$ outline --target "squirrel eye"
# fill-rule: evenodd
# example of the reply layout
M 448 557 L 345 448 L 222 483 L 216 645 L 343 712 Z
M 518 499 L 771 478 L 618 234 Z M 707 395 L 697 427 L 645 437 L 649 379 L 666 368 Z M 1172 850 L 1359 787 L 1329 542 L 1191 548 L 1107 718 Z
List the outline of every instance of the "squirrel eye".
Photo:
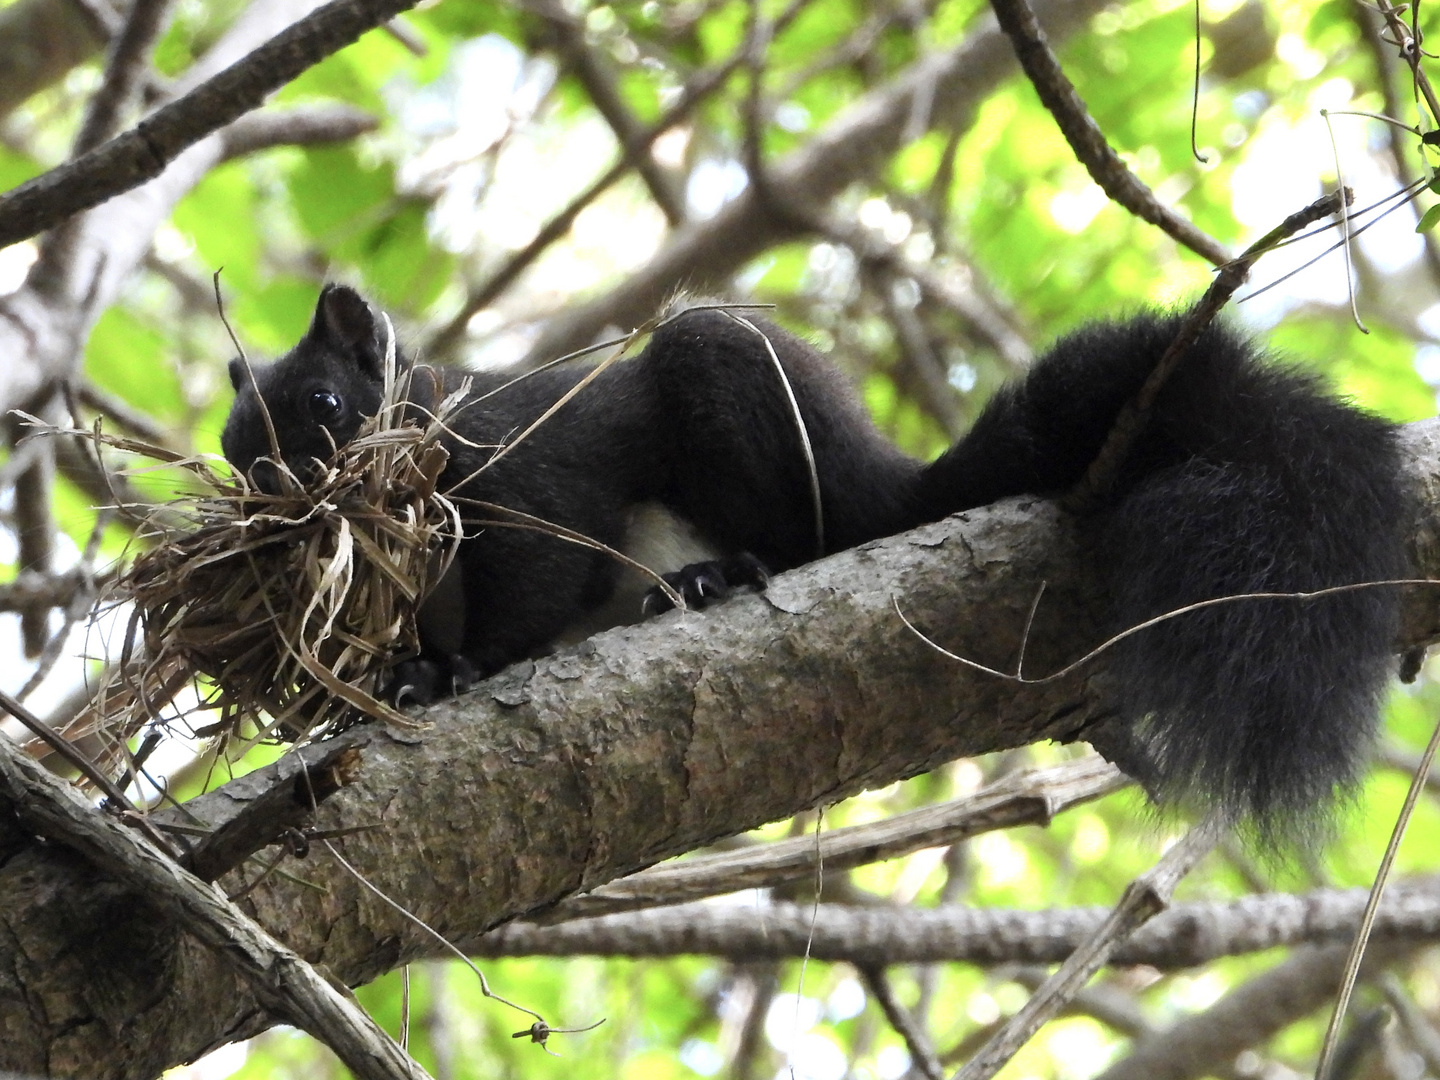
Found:
M 335 393 L 329 390 L 317 390 L 310 395 L 309 402 L 309 407 L 313 417 L 319 422 L 324 423 L 338 416 L 342 409 L 341 399 Z

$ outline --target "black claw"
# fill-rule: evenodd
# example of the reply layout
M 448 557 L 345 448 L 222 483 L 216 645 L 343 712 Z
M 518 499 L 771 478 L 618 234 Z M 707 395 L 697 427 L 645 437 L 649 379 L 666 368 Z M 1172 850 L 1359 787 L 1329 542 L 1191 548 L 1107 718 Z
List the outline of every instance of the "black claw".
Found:
M 395 667 L 384 695 L 399 706 L 409 703 L 422 707 L 428 706 L 443 697 L 458 695 L 472 688 L 479 678 L 477 669 L 463 656 L 453 654 L 445 657 L 424 657 L 403 661 Z
M 664 581 L 683 598 L 687 607 L 698 610 L 724 599 L 737 589 L 748 588 L 763 590 L 769 583 L 769 572 L 755 556 L 743 552 L 723 559 L 690 564 L 675 572 L 663 575 Z M 657 586 L 647 592 L 642 602 L 642 613 L 646 615 L 660 614 L 674 607 L 669 595 Z

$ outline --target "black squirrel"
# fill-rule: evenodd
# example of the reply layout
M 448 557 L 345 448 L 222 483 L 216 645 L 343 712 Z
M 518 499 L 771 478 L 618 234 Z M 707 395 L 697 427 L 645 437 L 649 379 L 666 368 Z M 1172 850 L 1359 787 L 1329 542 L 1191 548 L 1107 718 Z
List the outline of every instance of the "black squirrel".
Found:
M 452 425 L 472 446 L 453 439 L 441 489 L 472 475 L 455 494 L 530 515 L 624 550 L 657 521 L 691 542 L 660 571 L 695 606 L 817 557 L 1011 495 L 1060 493 L 1077 483 L 1118 415 L 1178 333 L 1179 316 L 1155 314 L 1087 326 L 1059 340 L 1022 379 L 999 390 L 966 436 L 929 465 L 911 459 L 880 436 L 840 373 L 814 347 L 767 321 L 696 308 L 664 322 L 638 356 L 613 364 L 493 467 L 479 466 L 586 376 L 583 363 L 539 371 L 460 412 Z M 1393 424 L 1334 399 L 1313 376 L 1268 361 L 1245 336 L 1213 323 L 1201 335 L 1160 395 L 1109 496 L 1080 523 L 1090 550 L 1101 552 L 1117 630 L 1200 600 L 1242 593 L 1305 591 L 1406 576 L 1404 534 L 1409 506 Z M 1307 820 L 1360 777 L 1393 661 L 1399 590 L 1379 586 L 1303 601 L 1239 601 L 1176 617 L 1122 641 L 1109 657 L 1134 753 L 1123 763 L 1163 799 L 1200 800 L 1267 828 Z M 469 529 L 448 579 L 421 611 L 422 655 L 398 669 L 403 693 L 421 703 L 534 653 L 614 598 L 620 574 L 613 557 L 522 528 Z M 277 482 L 257 390 L 266 403 L 285 463 L 301 474 L 350 438 L 379 404 L 387 329 L 362 296 L 346 286 L 323 289 L 309 331 L 288 354 L 249 375 L 237 359 L 229 370 L 238 395 L 221 438 L 225 456 L 265 489 Z M 817 531 L 807 457 L 777 358 L 808 434 L 824 519 Z M 413 383 L 437 400 L 465 375 L 451 370 Z M 509 375 L 477 374 L 470 394 L 477 398 L 511 382 Z

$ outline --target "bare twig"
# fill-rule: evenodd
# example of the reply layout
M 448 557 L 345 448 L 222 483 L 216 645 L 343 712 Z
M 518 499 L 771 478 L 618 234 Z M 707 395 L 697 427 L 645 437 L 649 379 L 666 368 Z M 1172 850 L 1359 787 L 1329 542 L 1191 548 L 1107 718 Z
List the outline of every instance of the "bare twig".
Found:
M 969 796 L 869 824 L 836 829 L 822 834 L 819 847 L 827 869 L 838 871 L 906 855 L 919 850 L 953 844 L 986 832 L 1027 824 L 1047 824 L 1056 814 L 1125 787 L 1131 781 L 1097 755 L 1051 768 L 1014 773 Z M 813 874 L 816 844 L 811 838 L 798 838 L 749 848 L 694 857 L 645 870 L 561 902 L 542 919 L 551 922 L 695 900 L 748 888 L 772 888 Z
M 928 1036 L 912 1015 L 897 999 L 884 969 L 877 966 L 863 966 L 858 969 L 870 994 L 880 1006 L 890 1024 L 905 1042 L 913 1063 L 928 1080 L 943 1080 L 943 1067 Z
M 1168 906 L 1175 885 L 1212 849 L 1219 838 L 1220 827 L 1216 821 L 1208 818 L 1175 843 L 1153 868 L 1132 882 L 1102 927 L 1079 948 L 1065 962 L 987 1044 L 956 1075 L 956 1080 L 987 1080 L 998 1072 L 1027 1041 L 1075 995 L 1134 931 Z
M 1147 186 L 1135 176 L 1113 150 L 1047 44 L 1046 37 L 1027 0 L 992 0 L 992 7 L 1001 26 L 1014 45 L 1016 55 L 1046 108 L 1051 112 L 1081 163 L 1112 200 L 1218 266 L 1230 262 L 1230 254 L 1216 240 L 1160 203 Z
M 156 111 L 133 128 L 85 154 L 0 196 L 0 247 L 22 240 L 159 175 L 181 151 L 262 104 L 269 93 L 295 79 L 300 73 L 357 39 L 360 35 L 413 5 L 414 0 L 333 0 L 182 97 Z
M 1080 481 L 1065 497 L 1066 508 L 1081 512 L 1095 504 L 1110 488 L 1131 448 L 1144 430 L 1158 394 L 1205 328 L 1245 280 L 1253 263 L 1277 242 L 1298 232 L 1310 224 L 1337 211 L 1342 203 L 1348 203 L 1351 197 L 1348 191 L 1330 193 L 1290 217 L 1245 250 L 1241 256 L 1224 264 L 1209 288 L 1184 319 L 1177 334 L 1135 396 L 1122 407 L 1105 442 Z

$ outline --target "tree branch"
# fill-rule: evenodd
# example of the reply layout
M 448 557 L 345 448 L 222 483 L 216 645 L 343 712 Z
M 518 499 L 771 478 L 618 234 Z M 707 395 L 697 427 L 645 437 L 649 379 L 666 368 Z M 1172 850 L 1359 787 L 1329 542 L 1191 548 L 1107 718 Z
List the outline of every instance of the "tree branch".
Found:
M 1038 582 L 1050 583 L 1028 639 L 1027 668 L 1053 671 L 1102 636 L 1103 602 L 1088 587 L 1068 520 L 1043 500 L 1020 497 L 834 556 L 776 578 L 766 594 L 736 598 L 704 614 L 677 612 L 508 669 L 465 697 L 431 708 L 421 738 L 362 725 L 301 756 L 353 747 L 359 777 L 320 805 L 313 826 L 322 830 L 382 826 L 344 837 L 343 852 L 377 886 L 465 951 L 482 950 L 493 927 L 660 860 L 777 818 L 929 769 L 946 760 L 1049 738 L 1089 737 L 1107 717 L 1103 662 L 1057 682 L 1024 685 L 959 668 L 926 648 L 899 624 L 895 605 L 958 652 L 1004 668 L 1021 642 Z M 64 1050 L 91 1076 L 146 1077 L 269 1023 L 252 992 L 221 963 L 163 921 L 122 919 L 140 900 L 65 851 L 38 845 L 17 851 L 0 868 L 0 969 L 18 973 L 0 984 L 0 1066 L 38 1072 Z M 321 854 L 295 867 L 310 886 L 271 875 L 245 899 L 255 921 L 283 933 L 286 946 L 348 984 L 362 983 L 406 961 L 434 954 L 434 942 Z M 1413 474 L 1429 514 L 1440 502 L 1440 421 L 1407 428 Z M 220 825 L 275 772 L 252 773 L 244 794 L 221 790 L 186 804 L 201 824 Z M 1417 589 L 1406 607 L 1406 634 L 1431 634 L 1440 623 L 1440 597 Z M 1418 570 L 1440 577 L 1440 543 L 1418 545 Z M 248 866 L 223 880 L 232 893 L 255 878 Z M 1440 536 L 1433 516 L 1416 525 L 1416 536 Z M 66 896 L 63 914 L 46 905 L 56 895 Z
M 103 6 L 64 0 L 18 0 L 0 10 L 0 70 L 6 73 L 0 81 L 0 116 L 6 116 L 29 97 L 62 78 L 67 72 L 102 48 L 111 33 L 119 29 L 120 21 L 107 7 L 103 7 L 104 19 L 94 18 Z
M 1230 1065 L 1242 1050 L 1263 1044 L 1290 1024 L 1326 1004 L 1336 991 L 1347 953 L 1346 945 L 1333 945 L 1322 948 L 1306 948 L 1232 991 L 1204 1012 L 1186 1019 L 1138 1044 L 1132 1053 L 1107 1069 L 1095 1080 L 1187 1080 L 1212 1075 Z M 1369 974 L 1413 950 L 1413 945 L 1402 943 L 1374 944 L 1364 969 Z
M 708 855 L 651 868 L 562 901 L 545 916 L 547 923 L 668 904 L 676 904 L 751 888 L 769 888 L 814 876 L 817 853 L 827 873 L 894 858 L 927 848 L 951 845 L 985 832 L 1029 824 L 1047 825 L 1056 814 L 1125 787 L 1131 782 L 1115 767 L 1095 755 L 1052 768 L 1014 773 L 969 796 L 864 825 L 825 832 L 819 838 L 805 837 Z
M 171 5 L 171 0 L 132 0 L 122 28 L 111 44 L 102 83 L 92 95 L 71 155 L 79 156 L 108 140 L 119 129 L 122 114 L 136 103 L 149 68 L 149 58 Z
M 160 175 L 185 150 L 263 103 L 265 97 L 320 61 L 359 38 L 365 32 L 413 6 L 414 0 L 333 0 L 177 100 L 167 104 L 129 130 L 67 164 L 47 172 L 0 197 L 0 248 L 23 240 Z
M 742 964 L 810 955 L 815 960 L 847 962 L 864 967 L 956 961 L 984 965 L 1061 963 L 1097 931 L 1109 916 L 1111 909 L 1096 907 L 1026 911 L 948 905 L 936 908 L 844 905 L 772 902 L 768 905 L 696 903 L 576 920 L 557 925 L 527 920 L 512 922 L 482 938 L 474 948 L 476 956 L 596 955 L 647 958 L 692 954 L 718 956 Z M 1168 971 L 1193 967 L 1223 957 L 1304 944 L 1347 944 L 1353 935 L 1368 893 L 1363 889 L 1253 895 L 1234 901 L 1177 904 L 1153 919 L 1116 950 L 1110 962 L 1120 966 L 1142 964 Z M 1440 880 L 1426 878 L 1404 882 L 1382 905 L 1375 940 L 1408 943 L 1410 948 L 1440 939 Z
M 580 22 L 555 0 L 526 0 L 524 6 L 543 20 L 547 36 L 568 70 L 578 79 L 596 109 L 612 129 L 624 158 L 631 162 L 671 226 L 679 225 L 686 218 L 684 193 L 674 177 L 662 169 L 648 150 L 654 139 L 632 113 L 623 98 L 618 84 L 599 49 L 589 46 Z
M 913 116 L 923 115 L 930 126 L 963 129 L 980 102 L 1014 71 L 1014 54 L 995 22 L 984 18 L 977 29 L 955 47 L 920 60 L 892 82 L 865 95 L 817 137 L 767 170 L 771 182 L 793 204 L 819 209 L 851 183 L 871 177 L 911 133 Z M 752 257 L 795 234 L 796 222 L 777 213 L 749 188 L 708 221 L 689 224 L 675 231 L 666 246 L 648 263 L 607 294 L 587 304 L 577 305 L 549 320 L 525 359 L 527 364 L 539 364 L 590 343 L 606 325 L 640 325 L 680 283 L 693 289 L 715 288 Z M 1039 9 L 1050 35 L 1062 38 L 1104 5 L 1100 0 L 1050 0 Z
M 1216 240 L 1160 203 L 1148 187 L 1133 174 L 1110 146 L 1047 44 L 1046 36 L 1026 0 L 991 0 L 991 5 L 1020 62 L 1045 107 L 1051 112 L 1077 157 L 1097 183 L 1112 200 L 1218 266 L 1230 261 L 1230 254 Z
M 229 160 L 278 146 L 307 145 L 346 141 L 375 130 L 379 123 L 376 117 L 352 106 L 341 104 L 325 104 L 261 110 L 239 119 L 221 132 L 223 143 L 223 160 Z
M 85 801 L 74 788 L 15 750 L 8 740 L 0 739 L 0 788 L 17 816 L 47 837 L 80 852 L 118 880 L 135 888 L 151 904 L 208 946 L 218 959 L 239 971 L 259 1000 L 275 1017 L 301 1027 L 329 1046 L 356 1075 L 369 1080 L 426 1080 L 427 1076 L 354 1001 L 323 980 L 309 964 L 282 946 L 217 893 L 178 867 L 172 859 Z
M 115 198 L 78 220 L 68 241 L 74 256 L 66 260 L 68 272 L 58 280 L 29 280 L 20 290 L 0 299 L 0 354 L 8 358 L 0 367 L 0 415 L 18 407 L 34 411 L 33 401 L 48 385 L 70 379 L 77 354 L 75 343 L 84 340 L 85 324 L 113 300 L 151 246 L 154 232 L 178 201 L 224 156 L 223 137 L 214 135 L 189 148 L 155 180 Z M 314 5 L 315 0 L 255 0 L 209 52 L 177 82 L 181 86 L 198 83 L 290 24 L 291 20 Z M 86 312 L 78 323 L 76 311 Z

